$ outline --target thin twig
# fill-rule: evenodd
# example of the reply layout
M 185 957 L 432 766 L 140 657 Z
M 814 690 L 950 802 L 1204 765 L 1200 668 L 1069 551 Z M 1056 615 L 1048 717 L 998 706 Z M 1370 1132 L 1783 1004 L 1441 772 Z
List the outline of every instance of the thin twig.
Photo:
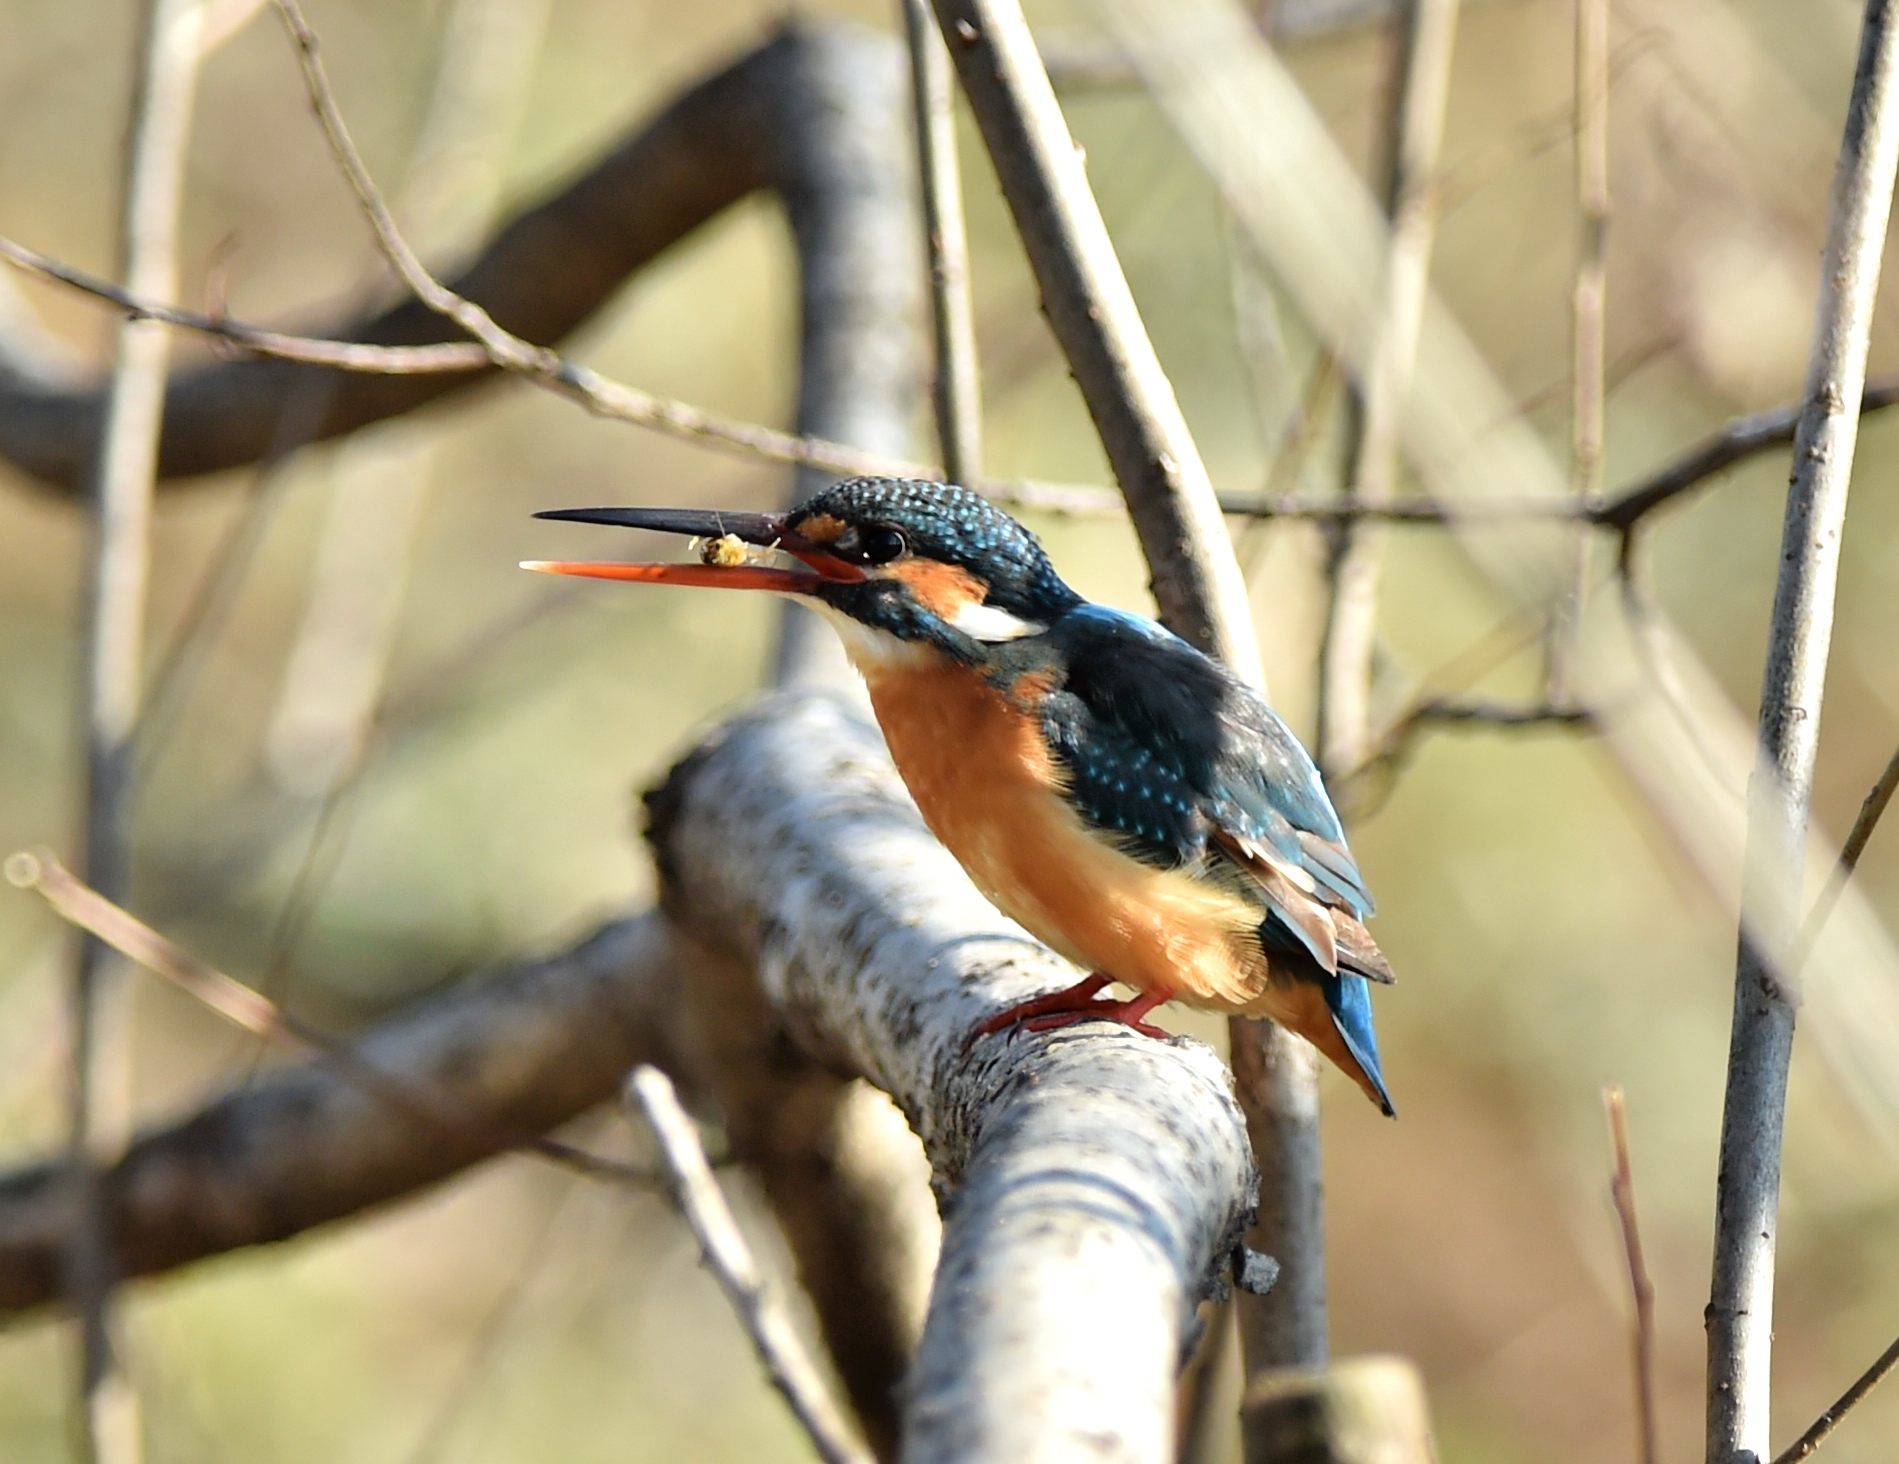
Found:
M 900 0 L 910 57 L 934 329 L 935 365 L 933 400 L 945 474 L 951 482 L 966 483 L 979 474 L 981 457 L 981 402 L 976 337 L 970 282 L 970 261 L 956 142 L 953 85 L 948 56 L 932 22 L 928 0 Z
M 493 364 L 486 350 L 476 343 L 459 342 L 414 346 L 392 346 L 333 341 L 275 331 L 221 315 L 212 315 L 163 302 L 156 293 L 122 288 L 7 238 L 0 237 L 0 258 L 15 267 L 114 305 L 127 312 L 132 322 L 152 322 L 197 332 L 257 355 L 346 371 L 383 375 L 440 374 L 489 369 Z
M 1708 1335 L 1706 1456 L 1710 1464 L 1768 1453 L 1775 1247 L 1783 1128 L 1796 999 L 1791 974 L 1775 958 L 1788 952 L 1784 892 L 1800 885 L 1846 504 L 1855 449 L 1869 335 L 1899 158 L 1899 41 L 1894 0 L 1868 0 L 1835 180 L 1808 383 L 1795 444 L 1759 719 L 1761 762 L 1752 780 L 1733 1021 L 1722 1125 Z
M 332 152 L 387 260 L 421 304 L 454 323 L 480 344 L 492 364 L 576 402 L 597 415 L 627 421 L 679 436 L 707 439 L 773 461 L 847 475 L 936 477 L 934 468 L 807 437 L 728 419 L 612 380 L 503 329 L 484 308 L 437 281 L 410 246 L 372 178 L 341 115 L 319 55 L 318 41 L 295 0 L 273 0 L 295 47 L 308 94 Z
M 1684 454 L 1606 497 L 1586 502 L 1548 497 L 1480 497 L 1452 505 L 1427 496 L 1343 501 L 1294 493 L 1222 494 L 1220 512 L 1237 517 L 1316 522 L 1373 521 L 1411 527 L 1511 519 L 1574 519 L 1621 532 L 1727 469 L 1792 440 L 1800 408 L 1791 404 L 1734 419 Z M 0 236 L 0 260 L 110 303 L 134 316 L 207 335 L 261 356 L 367 375 L 461 374 L 501 365 L 478 341 L 414 346 L 371 345 L 292 334 L 199 312 L 132 293 Z M 526 379 L 586 406 L 598 415 L 770 461 L 843 474 L 935 477 L 937 468 L 811 435 L 785 433 L 610 381 L 551 352 L 551 375 L 529 374 Z M 965 482 L 999 502 L 1058 515 L 1097 516 L 1124 512 L 1123 496 L 1108 487 L 969 475 Z M 1899 381 L 1888 378 L 1868 385 L 1861 400 L 1863 416 L 1899 405 Z M 569 382 L 596 383 L 603 392 L 588 402 Z
M 486 1139 L 498 1136 L 362 1061 L 348 1044 L 301 1021 L 261 994 L 194 956 L 78 878 L 49 852 L 16 853 L 5 861 L 5 878 L 16 887 L 37 892 L 62 918 L 160 978 L 230 1024 L 273 1045 L 325 1057 L 367 1093 L 414 1122 L 459 1135 L 473 1133 Z M 586 1174 L 646 1185 L 651 1177 L 636 1168 L 536 1134 L 505 1134 L 505 1147 L 524 1147 L 554 1162 Z
M 1899 748 L 1896 748 L 1884 769 L 1864 799 L 1851 830 L 1841 849 L 1837 863 L 1828 884 L 1817 899 L 1804 924 L 1799 947 L 1801 965 L 1813 948 L 1852 876 L 1877 824 L 1899 788 Z
M 1855 1382 L 1811 1424 L 1798 1440 L 1774 1459 L 1773 1464 L 1799 1464 L 1814 1454 L 1845 1415 L 1855 1407 L 1888 1375 L 1899 1365 L 1899 1339 L 1895 1339 Z
M 162 326 L 134 318 L 121 323 L 92 490 L 92 537 L 79 696 L 85 748 L 81 856 L 87 875 L 114 900 L 125 899 L 130 883 L 134 742 L 141 691 L 151 508 L 170 342 Z M 81 937 L 71 980 L 69 1154 L 77 1204 L 68 1257 L 71 1300 L 80 1320 L 80 1444 L 84 1458 L 113 1464 L 141 1457 L 137 1398 L 119 1352 L 113 1296 L 118 1270 L 102 1174 L 130 1133 L 131 1039 L 126 981 L 107 944 Z M 179 229 L 199 57 L 200 0 L 148 0 L 142 11 L 139 59 L 125 169 L 120 237 L 121 275 L 134 294 L 171 295 L 177 286 Z
M 1398 479 L 1402 427 L 1429 288 L 1430 260 L 1434 235 L 1433 176 L 1438 166 L 1459 0 L 1404 0 L 1394 20 L 1400 62 L 1388 116 L 1386 210 L 1391 226 L 1384 266 L 1384 294 L 1347 467 L 1346 501 L 1392 499 Z M 1381 543 L 1369 526 L 1342 519 L 1335 528 L 1327 572 L 1328 596 L 1320 649 L 1317 747 L 1321 769 L 1332 773 L 1359 762 L 1369 738 Z
M 859 1444 L 806 1349 L 788 1312 L 765 1278 L 715 1178 L 693 1122 L 680 1103 L 671 1080 L 657 1068 L 643 1064 L 633 1071 L 626 1086 L 629 1102 L 638 1107 L 657 1140 L 673 1200 L 699 1244 L 704 1263 L 725 1294 L 768 1375 L 826 1464 L 872 1464 L 872 1456 Z
M 1618 1219 L 1633 1304 L 1632 1339 L 1639 1464 L 1656 1464 L 1659 1456 L 1655 1380 L 1654 1290 L 1645 1264 L 1634 1194 L 1631 1156 L 1624 1092 L 1619 1086 L 1610 1085 L 1602 1091 L 1613 1155 L 1611 1195 Z
M 1724 470 L 1761 453 L 1793 442 L 1805 407 L 1801 402 L 1733 419 L 1696 446 L 1653 473 L 1627 485 L 1605 502 L 1589 509 L 1589 517 L 1596 523 L 1626 532 L 1655 509 L 1697 487 Z M 1868 415 L 1899 404 L 1899 381 L 1887 378 L 1866 385 L 1860 396 L 1860 415 Z
M 1350 786 L 1377 770 L 1391 768 L 1404 760 L 1418 734 L 1433 727 L 1487 727 L 1505 730 L 1548 728 L 1586 732 L 1594 730 L 1599 716 L 1592 707 L 1544 702 L 1517 704 L 1478 698 L 1433 697 L 1415 702 L 1369 745 L 1361 760 L 1339 774 L 1336 781 L 1342 786 Z
M 1607 242 L 1609 219 L 1609 0 L 1575 0 L 1574 84 L 1576 209 L 1580 236 L 1572 288 L 1572 361 L 1571 406 L 1572 486 L 1578 502 L 1593 502 L 1600 492 L 1605 438 Z M 1568 595 L 1555 606 L 1546 647 L 1545 684 L 1548 700 L 1563 701 L 1569 696 L 1571 668 L 1588 588 L 1591 539 L 1579 534 L 1575 547 L 1575 575 Z

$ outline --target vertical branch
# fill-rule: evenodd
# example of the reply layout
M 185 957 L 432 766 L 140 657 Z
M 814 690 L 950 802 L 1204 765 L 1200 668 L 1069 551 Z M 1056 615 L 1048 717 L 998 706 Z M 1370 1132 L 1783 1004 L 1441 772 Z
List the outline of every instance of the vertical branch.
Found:
M 1575 177 L 1579 238 L 1572 292 L 1572 484 L 1579 501 L 1594 501 L 1601 492 L 1604 443 L 1606 352 L 1606 249 L 1610 207 L 1608 110 L 1609 52 L 1609 0 L 1575 0 Z M 1551 622 L 1546 651 L 1546 700 L 1556 705 L 1568 701 L 1571 658 L 1586 596 L 1592 535 L 1577 534 L 1575 578 L 1566 600 L 1559 604 Z
M 950 66 L 944 47 L 932 24 L 928 0 L 901 0 L 911 67 L 933 321 L 935 357 L 933 403 L 946 478 L 964 484 L 980 475 L 981 405 L 975 325 L 970 288 L 969 251 L 961 191 Z
M 1402 60 L 1390 110 L 1386 204 L 1391 226 L 1384 271 L 1384 299 L 1364 385 L 1363 403 L 1347 476 L 1347 499 L 1389 500 L 1396 482 L 1403 422 L 1427 297 L 1435 218 L 1432 183 L 1441 144 L 1459 0 L 1406 0 L 1395 19 Z M 1370 733 L 1370 692 L 1373 674 L 1381 530 L 1343 517 L 1334 528 L 1328 571 L 1328 596 L 1320 659 L 1317 748 L 1321 768 L 1332 775 L 1362 762 Z
M 1735 998 L 1721 1137 L 1708 1331 L 1707 1460 L 1717 1464 L 1767 1457 L 1775 1240 L 1784 1112 L 1797 995 L 1764 952 L 1788 949 L 1787 932 L 1761 929 L 1787 903 L 1778 895 L 1800 883 L 1845 510 L 1857 432 L 1868 339 L 1899 157 L 1899 34 L 1893 0 L 1868 0 L 1833 194 L 1817 311 L 1815 342 L 1795 445 L 1760 710 L 1760 763 L 1752 780 Z
M 1041 291 L 1043 307 L 1097 427 L 1142 544 L 1162 618 L 1177 632 L 1261 684 L 1258 648 L 1245 585 L 1203 463 L 1141 319 L 1078 154 L 1017 0 L 934 0 L 935 11 Z M 1266 1298 L 1243 1298 L 1240 1321 L 1249 1371 L 1276 1362 L 1321 1359 L 1325 1349 L 1324 1272 L 1316 1059 L 1304 1043 L 1268 1023 L 1235 1019 L 1228 1025 L 1237 1090 L 1263 1180 L 1259 1215 L 1247 1241 L 1281 1261 L 1280 1281 Z
M 1260 654 L 1244 585 L 1207 471 L 1139 314 L 1076 148 L 1018 0 L 934 0 L 934 9 L 1040 289 L 1042 305 L 1100 436 L 1142 544 L 1162 618 L 1172 629 L 1258 684 Z
M 1624 1090 L 1614 1085 L 1605 1088 L 1603 1097 L 1613 1156 L 1611 1195 L 1618 1219 L 1633 1304 L 1632 1347 L 1635 1379 L 1639 1464 L 1655 1464 L 1659 1457 L 1654 1371 L 1654 1291 L 1645 1263 L 1635 1202 Z
M 80 691 L 85 742 L 83 868 L 89 881 L 113 901 L 125 901 L 129 889 L 132 750 L 140 692 L 151 500 L 169 349 L 166 326 L 133 318 L 120 326 L 99 457 L 92 478 L 92 538 Z M 105 945 L 87 936 L 79 946 L 71 986 L 70 1155 L 78 1202 L 68 1258 L 68 1288 L 81 1323 L 82 1447 L 87 1459 L 128 1460 L 138 1455 L 137 1409 L 116 1345 L 112 1294 L 117 1276 L 99 1168 L 122 1145 L 129 1122 L 129 1034 L 120 964 Z M 119 271 L 126 289 L 145 298 L 176 298 L 178 224 L 199 53 L 200 0 L 149 0 L 143 9 L 140 57 L 124 182 Z

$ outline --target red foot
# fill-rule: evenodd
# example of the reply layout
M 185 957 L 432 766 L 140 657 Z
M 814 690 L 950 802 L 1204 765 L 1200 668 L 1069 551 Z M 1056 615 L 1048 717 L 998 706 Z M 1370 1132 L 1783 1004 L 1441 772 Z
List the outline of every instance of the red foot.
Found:
M 1024 1001 L 1001 1012 L 979 1024 L 975 1030 L 977 1035 L 989 1035 L 1008 1029 L 1029 1019 L 1051 1014 L 1073 1012 L 1091 1003 L 1096 994 L 1110 983 L 1110 978 L 1096 973 L 1069 987 Z
M 1126 1001 L 1096 1000 L 1096 995 L 1111 979 L 1097 973 L 1069 988 L 1023 1002 L 981 1023 L 975 1031 L 982 1036 L 1017 1026 L 1037 1033 L 1062 1029 L 1084 1021 L 1103 1020 L 1117 1022 L 1151 1038 L 1167 1039 L 1174 1035 L 1143 1020 L 1149 1012 L 1169 999 L 1165 994 L 1148 993 Z

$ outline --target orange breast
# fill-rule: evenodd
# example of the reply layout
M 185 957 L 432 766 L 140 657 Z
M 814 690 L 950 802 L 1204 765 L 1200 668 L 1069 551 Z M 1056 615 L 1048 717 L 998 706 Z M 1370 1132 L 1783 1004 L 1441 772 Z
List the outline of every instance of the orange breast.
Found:
M 1154 868 L 1119 851 L 1088 828 L 1060 796 L 1060 777 L 1027 710 L 967 670 L 921 661 L 908 665 L 864 666 L 871 699 L 896 764 L 931 829 L 996 906 L 1074 963 L 1133 987 L 1223 1010 L 1257 1009 L 1270 979 L 1254 931 L 1260 914 L 1243 900 L 1181 873 Z

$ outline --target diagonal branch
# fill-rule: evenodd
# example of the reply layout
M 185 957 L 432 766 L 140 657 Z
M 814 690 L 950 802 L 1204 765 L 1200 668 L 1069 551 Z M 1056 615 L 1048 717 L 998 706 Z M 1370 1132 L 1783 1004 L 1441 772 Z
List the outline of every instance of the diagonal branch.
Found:
M 858 188 L 868 114 L 856 94 L 887 39 L 854 27 L 791 24 L 765 45 L 691 89 L 591 169 L 510 221 L 471 265 L 442 287 L 483 314 L 514 345 L 501 344 L 505 364 L 603 414 L 834 472 L 889 471 L 895 454 L 863 452 L 743 424 L 613 382 L 530 343 L 561 340 L 583 325 L 634 274 L 718 214 L 755 191 L 771 190 L 785 202 L 806 274 L 822 253 L 807 231 L 827 203 Z M 269 453 L 287 405 L 314 386 L 330 395 L 312 437 L 329 439 L 425 405 L 492 373 L 468 370 L 457 331 L 429 306 L 414 300 L 369 317 L 296 332 L 298 337 L 399 348 L 454 346 L 455 374 L 351 374 L 330 380 L 331 363 L 247 359 L 217 362 L 173 374 L 166 395 L 158 472 L 168 480 L 197 476 L 260 460 Z M 71 488 L 96 448 L 102 400 L 98 385 L 75 376 L 59 349 L 15 328 L 0 345 L 0 454 L 46 483 Z M 147 315 L 167 308 L 135 291 Z
M 1118 1460 L 1171 1459 L 1173 1389 L 1191 1312 L 1230 1260 L 1252 1206 L 1254 1173 L 1228 1077 L 1215 1056 L 1194 1042 L 1161 1043 L 1095 1025 L 1048 1037 L 969 1037 L 979 1019 L 1030 993 L 1073 980 L 1070 969 L 997 914 L 925 828 L 905 795 L 876 733 L 826 697 L 775 697 L 720 729 L 648 800 L 668 913 L 757 968 L 769 998 L 810 1044 L 891 1093 L 925 1143 L 945 1212 L 942 1261 L 906 1398 L 903 1458 L 913 1461 L 1094 1457 L 1108 1438 Z M 1114 1367 L 1100 1365 L 1102 1339 L 1113 1338 Z
M 352 1045 L 348 1064 L 326 1057 L 275 1069 L 177 1121 L 141 1132 L 102 1178 L 120 1266 L 127 1276 L 148 1275 L 237 1248 L 274 1242 L 409 1195 L 560 1124 L 613 1096 L 630 1065 L 646 1060 L 677 1067 L 664 1019 L 673 979 L 671 945 L 661 924 L 650 917 L 614 921 L 559 955 L 502 968 L 375 1025 Z M 39 1161 L 0 1174 L 0 1314 L 44 1306 L 60 1295 L 59 1255 L 72 1215 L 58 1162 Z M 384 1096 L 365 1088 L 352 1068 L 372 1070 L 405 1093 L 423 1093 L 460 1120 L 452 1125 L 394 1120 Z
M 674 1202 L 698 1241 L 704 1262 L 726 1295 L 774 1385 L 790 1407 L 824 1464 L 869 1464 L 871 1457 L 854 1439 L 782 1301 L 769 1286 L 718 1184 L 697 1132 L 670 1079 L 656 1067 L 643 1064 L 633 1070 L 626 1089 L 628 1105 L 638 1108 L 654 1135 L 664 1161 Z

